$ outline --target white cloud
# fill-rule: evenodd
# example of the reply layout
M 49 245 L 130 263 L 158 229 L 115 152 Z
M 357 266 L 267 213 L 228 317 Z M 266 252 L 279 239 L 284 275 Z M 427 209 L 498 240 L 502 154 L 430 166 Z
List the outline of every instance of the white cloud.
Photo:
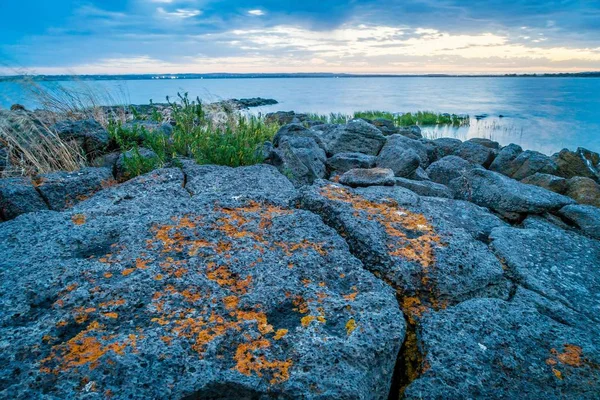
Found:
M 181 19 L 190 18 L 203 14 L 200 10 L 192 9 L 177 9 L 171 12 L 167 11 L 162 7 L 158 7 L 157 12 L 161 15 L 168 18 L 177 18 Z
M 262 10 L 258 9 L 248 10 L 248 14 L 254 16 L 261 16 L 265 15 L 265 12 Z

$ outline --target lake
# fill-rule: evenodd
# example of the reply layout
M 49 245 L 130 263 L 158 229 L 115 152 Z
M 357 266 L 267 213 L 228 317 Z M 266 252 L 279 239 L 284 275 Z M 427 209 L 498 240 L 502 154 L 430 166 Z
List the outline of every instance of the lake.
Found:
M 568 78 L 412 77 L 347 77 L 343 78 L 258 78 L 236 79 L 156 80 L 64 82 L 60 84 L 76 90 L 86 86 L 101 93 L 108 93 L 120 103 L 145 104 L 151 99 L 155 102 L 163 102 L 167 95 L 174 98 L 178 92 L 188 92 L 193 97 L 198 96 L 206 101 L 234 98 L 258 97 L 273 98 L 280 102 L 276 105 L 252 110 L 261 113 L 281 110 L 327 114 L 332 112 L 350 114 L 355 111 L 376 110 L 395 112 L 406 112 L 422 110 L 471 115 L 471 124 L 467 127 L 456 128 L 444 127 L 423 127 L 424 134 L 431 138 L 448 136 L 463 139 L 478 137 L 490 138 L 503 144 L 516 143 L 525 148 L 551 154 L 563 148 L 575 149 L 580 146 L 600 153 L 600 78 Z M 0 106 L 7 107 L 18 102 L 29 108 L 36 108 L 36 103 L 18 83 L 0 82 Z M 486 115 L 484 119 L 475 120 L 474 115 Z

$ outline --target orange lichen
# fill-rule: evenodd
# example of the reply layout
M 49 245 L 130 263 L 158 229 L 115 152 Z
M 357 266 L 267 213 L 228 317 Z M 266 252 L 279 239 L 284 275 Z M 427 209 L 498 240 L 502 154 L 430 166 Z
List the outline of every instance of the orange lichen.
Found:
M 567 365 L 573 367 L 580 367 L 584 365 L 585 361 L 582 357 L 583 353 L 581 347 L 571 344 L 563 344 L 563 352 L 560 352 L 554 348 L 550 350 L 551 356 L 546 360 L 546 364 L 551 365 L 557 365 L 559 361 L 562 364 Z
M 288 329 L 278 329 L 276 332 L 276 333 L 273 338 L 275 340 L 279 340 L 283 338 L 288 333 Z
M 128 268 L 124 270 L 120 273 L 124 276 L 127 276 L 134 272 L 136 270 L 133 268 Z
M 348 320 L 345 326 L 348 335 L 349 335 L 357 328 L 356 321 L 353 319 L 349 319 L 351 320 Z
M 359 293 L 356 286 L 353 286 L 352 288 L 353 292 L 349 294 L 343 296 L 344 298 L 345 299 L 349 301 L 355 301 L 356 297 Z
M 106 317 L 113 319 L 117 319 L 118 317 L 118 313 L 113 312 L 110 312 L 102 314 Z
M 85 215 L 81 214 L 73 214 L 71 218 L 72 222 L 76 225 L 81 225 L 85 224 L 86 220 L 86 219 Z
M 289 379 L 289 369 L 292 364 L 291 360 L 281 361 L 268 361 L 264 355 L 255 355 L 256 351 L 268 348 L 270 347 L 270 342 L 264 338 L 247 343 L 243 343 L 238 346 L 235 357 L 236 363 L 235 369 L 244 375 L 249 376 L 254 373 L 258 376 L 263 376 L 266 370 L 271 374 L 270 384 L 277 384 L 285 381 Z
M 312 321 L 316 320 L 316 317 L 311 315 L 308 315 L 301 318 L 301 325 L 304 327 L 308 327 Z
M 104 277 L 108 279 L 112 277 L 113 275 L 112 273 L 108 272 L 107 272 L 103 274 Z
M 222 299 L 226 309 L 231 310 L 237 308 L 239 299 L 235 296 L 228 296 Z
M 146 260 L 139 258 L 137 258 L 136 261 L 136 268 L 139 269 L 143 270 L 148 268 L 148 266 L 147 264 L 152 260 Z

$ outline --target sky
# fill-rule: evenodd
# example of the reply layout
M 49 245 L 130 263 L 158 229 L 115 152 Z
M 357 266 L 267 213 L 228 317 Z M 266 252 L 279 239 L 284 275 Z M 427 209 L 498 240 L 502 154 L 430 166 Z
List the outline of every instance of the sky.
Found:
M 492 0 L 488 1 L 438 0 L 345 0 L 263 0 L 241 1 L 214 0 L 0 0 L 0 74 L 82 74 L 253 73 L 326 72 L 341 73 L 400 74 L 445 73 L 455 74 L 600 71 L 600 0 Z

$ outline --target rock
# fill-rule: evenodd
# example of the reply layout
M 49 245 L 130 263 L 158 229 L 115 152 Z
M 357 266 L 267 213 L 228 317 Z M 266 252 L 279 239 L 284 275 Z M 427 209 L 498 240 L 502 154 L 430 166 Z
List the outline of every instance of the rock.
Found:
M 374 168 L 376 161 L 376 156 L 367 155 L 360 153 L 338 153 L 332 157 L 327 160 L 327 164 L 330 169 L 343 173 L 351 169 L 358 168 L 365 169 Z
M 253 98 L 231 99 L 238 107 L 242 109 L 249 108 L 265 106 L 278 104 L 278 101 L 274 99 L 270 99 L 258 97 L 257 98 Z
M 426 171 L 421 167 L 418 167 L 408 178 L 412 180 L 419 181 L 429 181 L 431 180 L 428 175 Z
M 283 125 L 274 136 L 273 141 L 274 146 L 279 146 L 281 141 L 285 138 L 292 137 L 306 137 L 314 139 L 319 146 L 324 150 L 327 150 L 318 132 L 312 129 L 308 129 L 301 124 L 297 123 Z
M 9 153 L 8 149 L 4 147 L 0 147 L 0 173 L 5 170 L 9 168 L 11 165 L 10 159 L 9 157 Z
M 237 168 L 186 165 L 186 173 L 193 197 L 185 188 L 181 169 L 158 170 L 104 191 L 68 212 L 38 213 L 0 226 L 0 291 L 0 337 L 12 339 L 2 343 L 0 376 L 6 398 L 88 398 L 113 394 L 119 398 L 177 399 L 188 398 L 354 398 L 387 399 L 397 355 L 404 338 L 405 324 L 392 290 L 365 270 L 350 253 L 344 240 L 313 213 L 275 205 L 281 197 L 279 185 L 292 185 L 271 166 Z
M 119 181 L 124 181 L 132 177 L 130 171 L 128 171 L 128 160 L 132 160 L 138 158 L 149 164 L 158 164 L 159 159 L 157 154 L 153 151 L 144 147 L 132 150 L 130 150 L 124 153 L 121 153 L 119 157 L 116 161 L 114 166 L 115 178 Z
M 454 155 L 464 159 L 474 164 L 480 165 L 486 168 L 490 166 L 494 159 L 496 154 L 497 153 L 493 150 L 480 144 L 469 141 L 464 142 L 455 150 Z
M 56 123 L 51 129 L 63 140 L 77 142 L 84 150 L 90 159 L 93 159 L 96 155 L 100 153 L 108 146 L 109 140 L 108 132 L 96 121 L 92 119 L 76 121 L 67 120 Z
M 151 121 L 141 120 L 136 120 L 134 121 L 125 123 L 122 126 L 123 129 L 137 133 L 137 138 L 140 144 L 142 143 L 145 134 L 151 134 L 160 135 L 168 137 L 172 136 L 173 130 L 173 126 L 168 123 L 159 123 Z
M 382 118 L 377 118 L 373 120 L 365 120 L 368 122 L 378 128 L 383 134 L 387 136 L 395 134 L 397 134 L 399 131 L 398 127 L 395 126 L 394 122 L 388 119 Z
M 415 320 L 432 308 L 438 308 L 477 296 L 507 296 L 507 286 L 499 261 L 478 238 L 482 230 L 489 232 L 496 226 L 503 226 L 502 222 L 479 207 L 471 205 L 466 213 L 460 209 L 466 203 L 447 199 L 421 198 L 414 193 L 401 187 L 371 187 L 353 190 L 329 182 L 317 182 L 313 186 L 303 188 L 300 206 L 319 214 L 328 225 L 333 227 L 344 236 L 354 255 L 363 261 L 365 267 L 394 287 L 399 294 L 401 306 L 411 320 Z
M 116 182 L 113 177 L 111 168 L 93 168 L 89 167 L 73 172 L 57 172 L 41 175 L 35 179 L 35 183 L 39 192 L 51 210 L 60 211 L 71 207 L 75 204 L 85 200 L 104 188 L 114 185 Z
M 23 105 L 19 104 L 12 104 L 10 108 L 11 111 L 27 111 L 25 107 Z
M 462 141 L 458 139 L 450 138 L 440 138 L 433 140 L 433 142 L 437 148 L 436 150 L 437 154 L 437 160 L 447 156 L 451 155 L 462 145 Z
M 584 177 L 574 177 L 567 180 L 567 190 L 565 194 L 581 204 L 586 204 L 600 207 L 600 186 L 592 179 Z
M 455 198 L 469 201 L 488 208 L 501 214 L 507 216 L 512 213 L 532 213 L 536 214 L 558 210 L 564 206 L 573 203 L 571 199 L 536 186 L 523 184 L 498 173 L 482 169 L 473 169 L 454 179 L 448 185 L 454 194 Z
M 358 152 L 369 155 L 377 155 L 385 143 L 386 138 L 379 129 L 361 119 L 357 119 L 333 129 L 323 132 L 322 138 L 327 148 L 327 154 L 332 155 L 348 152 Z
M 533 306 L 511 303 L 497 299 L 472 299 L 451 308 L 427 315 L 423 320 L 418 332 L 424 354 L 425 372 L 405 390 L 404 399 L 477 399 L 481 398 L 558 399 L 568 398 L 589 399 L 595 398 L 600 390 L 600 374 L 597 367 L 600 360 L 600 350 L 596 334 L 558 322 L 537 311 Z
M 267 113 L 265 116 L 265 123 L 275 123 L 280 125 L 284 125 L 292 123 L 298 123 L 306 121 L 308 118 L 306 114 L 297 114 L 292 111 L 287 112 L 283 111 L 280 111 L 272 113 Z
M 545 226 L 539 226 L 535 229 L 520 229 L 509 227 L 494 228 L 490 237 L 492 239 L 491 246 L 497 255 L 502 258 L 512 279 L 520 285 L 541 295 L 554 302 L 558 302 L 596 322 L 600 322 L 600 293 L 597 289 L 600 284 L 600 242 L 577 234 L 568 232 L 549 224 Z
M 13 219 L 22 214 L 49 209 L 34 186 L 30 178 L 22 177 L 8 178 L 0 179 L 0 219 L 7 221 Z
M 523 179 L 521 182 L 532 185 L 538 186 L 556 193 L 563 194 L 567 191 L 568 185 L 567 180 L 564 178 L 558 177 L 554 175 L 546 174 L 538 172 Z
M 464 174 L 468 171 L 475 168 L 479 168 L 479 166 L 474 165 L 459 157 L 455 156 L 446 156 L 430 165 L 425 171 L 432 181 L 442 184 L 447 185 L 454 179 Z
M 514 171 L 513 161 L 524 151 L 521 146 L 511 143 L 501 149 L 492 163 L 489 167 L 490 170 L 501 173 L 510 177 Z
M 104 168 L 109 168 L 113 170 L 115 166 L 117 161 L 121 155 L 121 151 L 117 151 L 108 153 L 94 159 L 91 164 L 93 167 Z
M 394 177 L 394 172 L 388 168 L 373 168 L 371 169 L 352 169 L 346 172 L 341 176 L 339 181 L 341 184 L 353 187 L 382 186 L 392 186 L 395 184 Z
M 553 155 L 552 158 L 557 164 L 557 175 L 567 178 L 570 178 L 579 176 L 593 179 L 597 182 L 600 182 L 600 172 L 598 171 L 597 164 L 593 165 L 587 157 L 591 158 L 591 152 L 580 148 L 577 152 L 573 152 L 566 149 L 561 150 L 560 152 Z
M 490 140 L 491 139 L 481 138 L 472 138 L 468 140 L 468 141 L 472 143 L 478 144 L 491 149 L 496 150 L 500 150 L 500 145 L 498 142 Z
M 570 223 L 575 225 L 585 234 L 596 239 L 600 239 L 600 208 L 587 205 L 568 205 L 559 210 L 559 215 Z
M 422 196 L 438 197 L 449 198 L 453 198 L 452 192 L 444 185 L 429 181 L 417 181 L 399 177 L 395 178 L 395 184 L 410 190 Z
M 539 152 L 527 150 L 523 152 L 519 146 L 512 144 L 502 149 L 497 158 L 490 167 L 491 170 L 501 173 L 514 179 L 521 180 L 537 173 L 556 175 L 557 169 L 557 165 L 551 158 Z
M 414 126 L 409 126 L 399 127 L 397 131 L 398 134 L 405 136 L 412 139 L 419 139 L 423 137 L 421 131 L 420 127 L 416 126 L 418 125 L 412 125 Z
M 419 140 L 412 139 L 399 134 L 397 135 L 393 135 L 388 137 L 385 146 L 388 148 L 392 148 L 409 150 L 410 149 L 417 153 L 420 158 L 420 164 L 423 168 L 427 168 L 431 162 L 430 157 L 431 152 L 435 149 L 434 145 L 427 142 L 423 142 Z
M 411 148 L 407 148 L 400 142 L 396 140 L 389 140 L 383 147 L 380 152 L 376 162 L 377 167 L 382 168 L 388 168 L 392 170 L 395 176 L 404 177 L 410 177 L 420 165 L 421 158 L 417 152 Z
M 276 150 L 281 160 L 281 164 L 277 165 L 278 169 L 292 181 L 295 185 L 299 186 L 312 183 L 317 179 L 325 178 L 326 172 L 326 168 L 325 163 L 327 159 L 325 151 L 319 147 L 316 141 L 310 137 L 305 137 L 285 136 L 280 141 L 279 148 Z

